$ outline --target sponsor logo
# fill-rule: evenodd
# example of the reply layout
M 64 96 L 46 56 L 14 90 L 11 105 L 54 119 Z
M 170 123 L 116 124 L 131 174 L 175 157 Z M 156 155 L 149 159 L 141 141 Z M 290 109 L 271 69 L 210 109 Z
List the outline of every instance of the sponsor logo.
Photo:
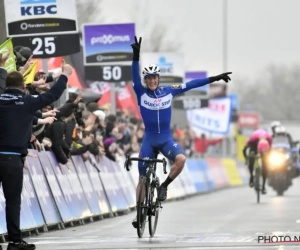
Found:
M 221 126 L 220 121 L 218 119 L 214 119 L 209 117 L 202 116 L 198 114 L 194 116 L 195 120 L 196 122 L 197 120 L 197 123 L 202 125 L 205 126 L 211 127 L 218 128 Z
M 161 98 L 152 98 L 147 95 L 148 94 L 143 94 L 141 97 L 141 106 L 151 110 L 166 109 L 170 107 L 171 106 L 172 98 L 173 97 L 172 94 L 169 94 Z
M 258 128 L 259 124 L 259 115 L 256 113 L 240 113 L 238 116 L 238 125 L 241 129 L 243 127 L 254 128 Z
M 176 89 L 180 88 L 180 85 L 178 84 L 173 85 L 171 87 L 172 89 Z
M 128 42 L 130 41 L 130 37 L 129 35 L 119 36 L 114 36 L 110 34 L 108 35 L 104 35 L 100 37 L 92 37 L 90 41 L 90 44 L 93 45 L 98 43 L 105 44 L 112 44 L 118 42 Z
M 157 64 L 160 68 L 161 74 L 172 74 L 173 72 L 173 63 L 168 62 L 166 58 L 166 57 L 161 56 L 163 57 L 161 57 L 159 58 L 159 62 Z
M 98 55 L 96 58 L 97 61 L 100 62 L 105 60 L 109 61 L 107 60 L 121 60 L 126 59 L 126 55 L 120 55 L 112 56 L 108 56 Z
M 57 9 L 56 0 L 21 0 L 20 3 L 22 5 L 27 5 L 21 7 L 21 15 L 24 16 L 33 16 L 37 15 L 39 16 L 43 15 L 48 14 L 52 15 L 57 14 Z
M 56 27 L 60 26 L 60 23 L 43 23 L 45 24 L 38 23 L 32 24 L 28 24 L 24 22 L 22 24 L 21 22 L 20 28 L 23 30 L 38 28 L 47 28 Z

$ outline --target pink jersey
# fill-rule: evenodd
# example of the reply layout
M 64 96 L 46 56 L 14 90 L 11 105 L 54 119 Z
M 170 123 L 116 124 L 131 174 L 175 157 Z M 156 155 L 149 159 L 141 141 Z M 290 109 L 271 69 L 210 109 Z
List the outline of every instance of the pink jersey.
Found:
M 259 139 L 263 138 L 267 140 L 271 145 L 272 141 L 272 136 L 266 131 L 262 129 L 257 129 L 259 130 L 255 130 L 251 135 L 247 142 L 248 147 L 251 143 L 258 143 Z

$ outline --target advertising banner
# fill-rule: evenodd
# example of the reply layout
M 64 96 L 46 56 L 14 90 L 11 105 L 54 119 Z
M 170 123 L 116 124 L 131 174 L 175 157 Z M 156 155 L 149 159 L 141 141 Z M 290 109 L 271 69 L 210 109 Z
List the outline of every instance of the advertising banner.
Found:
M 132 60 L 132 48 L 130 45 L 134 43 L 135 29 L 135 25 L 132 23 L 128 23 L 126 24 L 84 24 L 83 27 L 84 55 L 84 65 L 88 66 L 95 65 L 130 65 Z M 117 74 L 119 72 L 110 72 L 113 74 Z M 114 70 L 118 70 L 117 68 Z
M 43 170 L 49 186 L 53 196 L 58 209 L 61 217 L 64 222 L 66 222 L 70 221 L 74 219 L 63 195 L 55 175 L 49 160 L 48 156 L 49 152 L 39 152 L 38 156 L 42 165 Z
M 207 72 L 205 71 L 194 71 L 192 72 L 185 72 L 185 82 L 188 82 L 195 79 L 200 79 L 207 78 Z M 198 88 L 192 89 L 194 91 L 199 91 L 200 94 L 204 95 L 208 95 L 208 93 L 209 85 L 205 85 Z
M 158 66 L 160 69 L 160 86 L 164 86 L 174 84 L 183 84 L 185 75 L 184 70 L 184 58 L 182 54 L 176 53 L 142 53 L 141 56 L 141 71 L 146 66 L 150 64 L 154 64 Z
M 14 46 L 18 46 L 29 47 L 33 52 L 34 58 L 47 58 L 64 56 L 76 53 L 80 51 L 80 40 L 78 31 L 76 1 L 74 0 L 5 0 L 4 2 L 7 31 L 7 36 L 12 37 Z
M 75 194 L 77 204 L 78 207 L 81 212 L 81 218 L 84 218 L 92 216 L 92 214 L 90 210 L 85 196 L 80 182 L 77 175 L 75 168 L 75 167 L 71 162 L 72 166 L 71 169 L 68 169 L 66 165 L 62 165 L 61 168 L 62 173 L 66 176 L 68 180 L 73 191 L 74 196 Z
M 90 181 L 93 186 L 93 188 L 97 194 L 98 198 L 97 201 L 99 206 L 102 213 L 102 214 L 106 214 L 111 212 L 110 204 L 108 200 L 104 189 L 103 184 L 100 178 L 98 170 L 99 169 L 97 165 L 96 166 L 96 161 L 93 155 L 91 155 L 91 160 L 86 161 L 85 164 L 87 171 L 88 172 Z
M 231 119 L 231 102 L 230 98 L 219 98 L 217 99 L 211 99 L 209 102 L 209 107 L 200 109 L 191 110 L 187 110 L 187 119 L 193 128 L 208 132 L 220 134 L 227 134 L 229 130 L 229 127 Z
M 42 167 L 38 158 L 27 157 L 27 161 L 29 168 L 31 179 L 39 201 L 39 203 L 47 225 L 55 224 L 60 222 L 60 218 L 57 212 L 56 206 L 46 179 L 44 174 L 43 171 Z M 37 154 L 36 151 L 33 151 L 34 154 Z
M 27 192 L 26 193 L 26 197 L 28 197 L 28 205 L 30 210 L 34 215 L 34 219 L 38 227 L 45 225 L 45 223 L 41 210 L 33 185 L 30 175 L 28 170 L 24 168 L 23 171 L 23 193 Z M 26 157 L 29 158 L 31 157 Z
M 5 0 L 5 15 L 7 27 L 7 36 L 16 36 L 37 35 L 59 33 L 74 32 L 72 33 L 78 32 L 77 25 L 77 17 L 76 0 Z
M 67 178 L 68 177 L 63 174 L 62 175 L 62 171 L 53 153 L 54 152 L 47 152 L 48 157 L 56 177 L 69 209 L 72 215 L 75 219 L 79 219 L 82 215 L 82 211 L 81 207 L 79 203 L 80 202 L 78 198 L 74 192 Z
M 100 207 L 99 207 L 97 194 L 94 190 L 91 182 L 88 175 L 85 165 L 81 156 L 77 155 L 76 156 L 72 156 L 72 160 L 74 164 L 75 169 L 77 173 L 87 201 L 91 212 L 95 215 L 101 214 Z
M 128 208 L 128 204 L 121 186 L 117 179 L 115 168 L 111 167 L 111 161 L 103 155 L 100 161 L 101 163 L 100 165 L 99 163 L 101 181 L 102 181 L 110 204 L 113 212 L 115 212 L 119 210 L 127 210 Z

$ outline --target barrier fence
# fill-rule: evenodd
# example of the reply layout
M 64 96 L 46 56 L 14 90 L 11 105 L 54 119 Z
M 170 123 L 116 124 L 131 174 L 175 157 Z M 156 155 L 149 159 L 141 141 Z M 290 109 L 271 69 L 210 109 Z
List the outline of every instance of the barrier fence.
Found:
M 27 157 L 28 169 L 24 169 L 24 181 L 22 194 L 21 217 L 21 227 L 23 231 L 35 230 L 38 234 L 40 229 L 46 232 L 52 226 L 62 229 L 69 224 L 73 226 L 75 221 L 82 225 L 87 220 L 92 221 L 96 218 L 101 219 L 106 216 L 111 217 L 120 213 L 127 213 L 136 206 L 135 193 L 138 178 L 138 169 L 137 162 L 132 162 L 131 171 L 127 172 L 124 168 L 124 159 L 119 162 L 113 162 L 103 156 L 98 164 L 93 156 L 85 162 L 81 156 L 71 156 L 73 165 L 71 171 L 64 165 L 60 166 L 52 152 L 38 152 L 34 150 L 30 150 L 38 158 Z M 229 158 L 208 158 L 206 159 L 188 159 L 183 171 L 172 183 L 168 189 L 168 200 L 185 197 L 199 193 L 203 193 L 227 187 L 248 184 L 248 172 L 244 164 Z M 6 233 L 5 212 L 5 202 L 3 192 L 0 188 L 0 234 L 3 240 Z M 167 177 L 163 173 L 162 163 L 158 163 L 157 172 L 161 182 Z M 136 153 L 131 157 L 139 157 Z M 169 173 L 170 165 L 166 165 Z M 164 157 L 159 154 L 159 158 Z

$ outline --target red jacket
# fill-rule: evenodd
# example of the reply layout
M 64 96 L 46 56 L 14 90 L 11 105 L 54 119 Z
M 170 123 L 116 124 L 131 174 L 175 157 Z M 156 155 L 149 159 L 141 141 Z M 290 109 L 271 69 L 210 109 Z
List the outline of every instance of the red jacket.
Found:
M 215 145 L 219 143 L 223 140 L 222 138 L 218 139 L 204 139 L 200 137 L 196 137 L 194 141 L 194 147 L 196 152 L 202 154 L 204 154 L 207 150 L 208 146 L 213 145 Z

